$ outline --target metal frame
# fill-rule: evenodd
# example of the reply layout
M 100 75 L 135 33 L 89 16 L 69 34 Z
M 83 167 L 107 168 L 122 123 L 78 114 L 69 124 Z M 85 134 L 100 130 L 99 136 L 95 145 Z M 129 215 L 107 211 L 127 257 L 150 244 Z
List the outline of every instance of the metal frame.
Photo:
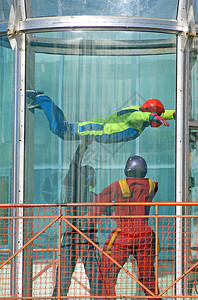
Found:
M 181 49 L 183 49 L 183 44 L 182 35 L 178 36 L 177 59 L 177 104 L 176 109 L 177 113 L 176 134 L 176 177 L 177 179 L 175 183 L 176 197 L 176 202 L 183 202 L 183 145 L 184 147 L 183 138 L 183 132 L 184 128 L 183 119 L 183 65 L 184 55 Z M 180 254 L 182 250 L 182 219 L 177 217 L 176 222 L 177 229 L 176 230 L 176 279 L 180 277 L 182 273 L 182 258 Z M 182 295 L 182 285 L 180 281 L 176 285 L 176 295 Z M 182 215 L 182 207 L 178 206 L 176 208 L 176 214 Z
M 13 138 L 14 151 L 13 156 L 14 160 L 13 163 L 13 186 L 14 190 L 13 197 L 13 203 L 18 203 L 22 204 L 24 200 L 24 175 L 25 153 L 25 91 L 25 34 L 20 34 L 17 44 L 14 51 L 15 57 L 15 66 L 14 87 L 14 110 L 15 108 L 14 121 L 19 126 L 16 126 Z M 17 294 L 18 296 L 22 296 L 22 282 L 23 278 L 22 274 L 23 262 L 23 252 L 20 252 L 16 259 L 16 264 L 14 261 L 13 270 L 13 274 L 19 274 L 17 282 L 15 276 L 12 279 L 12 290 L 13 294 Z M 23 219 L 20 219 L 23 215 L 23 209 L 21 206 L 16 212 L 17 217 L 20 217 L 17 221 L 17 228 L 13 226 L 13 230 L 16 231 L 17 239 L 16 244 L 13 244 L 13 250 L 16 251 L 23 246 Z
M 107 16 L 103 17 L 99 16 L 63 16 L 65 17 L 59 16 L 61 17 L 56 17 L 34 18 L 30 19 L 30 18 L 20 22 L 20 31 L 27 31 L 25 32 L 35 31 L 39 30 L 39 31 L 64 30 L 127 30 L 134 30 L 162 32 L 176 33 L 181 32 L 185 30 L 183 23 L 176 20 L 161 19 L 134 17 L 117 17 Z
M 98 56 L 113 55 L 120 56 L 118 55 L 131 56 L 151 55 L 164 54 L 169 54 L 176 53 L 176 41 L 175 37 L 166 39 L 158 40 L 147 40 L 144 42 L 138 40 L 128 41 L 129 42 L 107 40 L 103 41 L 98 41 L 71 39 L 70 40 L 62 39 L 45 38 L 36 36 L 32 34 L 28 34 L 28 41 L 33 50 L 37 53 L 41 53 L 69 55 L 84 55 L 83 47 L 86 43 L 86 55 Z
M 193 1 L 183 0 L 179 1 L 177 20 L 146 18 L 136 17 L 88 16 L 68 16 L 35 18 L 26 18 L 25 5 L 25 0 L 18 0 L 18 7 L 20 11 L 20 16 L 13 20 L 13 30 L 10 37 L 17 40 L 14 47 L 14 63 L 15 67 L 14 78 L 14 125 L 14 136 L 13 145 L 14 149 L 13 160 L 13 203 L 23 203 L 24 193 L 24 180 L 25 176 L 24 171 L 25 156 L 24 151 L 25 143 L 24 139 L 25 121 L 25 36 L 29 33 L 35 32 L 83 30 L 90 31 L 94 30 L 107 31 L 143 31 L 169 33 L 177 35 L 177 123 L 176 135 L 177 137 L 176 146 L 176 202 L 182 202 L 187 201 L 188 177 L 187 171 L 188 169 L 188 131 L 189 127 L 198 130 L 198 121 L 188 120 L 188 115 L 183 113 L 184 109 L 187 109 L 188 103 L 188 83 L 184 84 L 184 73 L 188 74 L 187 63 L 184 67 L 184 62 L 189 54 L 184 48 L 189 47 L 188 38 L 194 35 L 193 29 L 198 32 L 198 26 L 193 25 L 193 19 L 189 19 L 188 12 Z M 178 255 L 182 250 L 182 232 L 180 231 L 182 219 L 177 217 L 177 242 L 176 246 Z M 184 265 L 177 254 L 176 271 L 177 279 L 181 276 Z M 9 24 L 7 21 L 0 23 L 0 36 L 6 35 Z M 21 220 L 21 232 L 18 232 L 19 247 L 22 247 L 23 237 L 23 223 Z M 182 295 L 181 282 L 177 282 L 177 295 Z M 18 295 L 22 296 L 22 282 L 18 283 Z M 176 215 L 182 215 L 182 206 L 177 206 Z M 23 216 L 23 209 L 18 211 L 18 216 Z M 137 55 L 136 51 L 132 51 L 128 55 Z M 22 273 L 22 256 L 20 259 L 20 267 Z M 15 250 L 17 245 L 14 245 Z

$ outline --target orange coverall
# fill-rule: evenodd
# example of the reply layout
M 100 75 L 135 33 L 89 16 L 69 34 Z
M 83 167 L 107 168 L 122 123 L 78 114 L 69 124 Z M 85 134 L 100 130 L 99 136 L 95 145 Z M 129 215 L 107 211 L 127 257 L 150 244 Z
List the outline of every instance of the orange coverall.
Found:
M 126 216 L 126 218 L 116 219 L 117 227 L 110 235 L 105 244 L 103 250 L 107 253 L 122 266 L 126 263 L 130 255 L 133 255 L 137 262 L 138 266 L 138 280 L 146 286 L 149 290 L 155 294 L 155 271 L 154 267 L 155 257 L 155 235 L 153 230 L 148 224 L 147 218 L 127 218 L 127 216 L 144 216 L 149 215 L 150 206 L 115 206 L 115 216 Z M 118 203 L 129 202 L 133 203 L 137 202 L 151 202 L 157 191 L 159 183 L 147 178 L 127 178 L 126 181 L 129 189 L 129 193 L 128 197 L 124 196 L 121 188 L 120 181 L 116 181 L 107 187 L 99 194 L 95 198 L 95 202 L 100 203 L 113 202 Z M 99 282 L 101 285 L 102 295 L 111 296 L 116 296 L 115 287 L 117 278 L 120 268 L 106 256 L 103 253 L 99 265 L 100 273 Z M 102 213 L 105 208 L 101 206 L 92 207 L 92 213 L 97 214 Z M 144 289 L 145 296 L 151 296 L 151 294 Z M 151 298 L 158 300 L 161 298 Z

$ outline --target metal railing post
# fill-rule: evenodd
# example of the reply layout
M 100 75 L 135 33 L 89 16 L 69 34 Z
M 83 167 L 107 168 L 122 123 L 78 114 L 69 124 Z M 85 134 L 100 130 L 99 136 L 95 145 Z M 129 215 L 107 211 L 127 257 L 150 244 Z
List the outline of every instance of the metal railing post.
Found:
M 58 296 L 58 300 L 60 299 L 61 295 L 61 220 L 62 222 L 61 215 L 61 205 L 59 205 L 59 221 L 58 238 L 58 294 L 57 292 Z
M 158 292 L 158 205 L 155 205 L 155 282 L 156 280 L 155 285 L 155 293 L 157 296 Z

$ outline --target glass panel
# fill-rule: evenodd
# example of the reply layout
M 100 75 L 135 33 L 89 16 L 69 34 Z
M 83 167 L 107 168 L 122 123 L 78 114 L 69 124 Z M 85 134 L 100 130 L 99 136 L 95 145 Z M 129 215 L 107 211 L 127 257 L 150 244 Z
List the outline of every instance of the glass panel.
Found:
M 190 77 L 190 89 L 191 87 L 190 93 L 191 91 L 190 98 L 190 113 L 189 118 L 192 119 L 198 120 L 198 101 L 197 97 L 198 89 L 198 75 L 197 77 L 198 71 L 197 50 L 197 45 L 198 39 L 196 39 L 194 48 L 190 53 L 190 72 L 191 70 Z
M 196 202 L 198 202 L 197 194 L 198 188 L 198 132 L 195 130 L 190 130 L 190 140 L 189 149 L 190 153 L 189 158 L 189 168 L 190 166 L 189 175 L 189 192 L 190 194 L 189 201 Z M 198 214 L 198 207 L 194 207 L 195 211 L 193 214 Z
M 13 0 L 1 0 L 0 3 L 0 22 L 7 21 L 9 20 L 9 16 L 11 3 L 13 3 Z
M 36 49 L 35 60 L 35 89 L 43 91 L 63 110 L 66 119 L 70 122 L 86 121 L 95 118 L 105 118 L 117 111 L 130 106 L 137 105 L 141 106 L 147 99 L 152 98 L 160 99 L 166 109 L 175 109 L 175 37 L 166 34 L 119 32 L 121 33 L 104 32 L 100 33 L 96 32 L 68 32 L 66 33 L 38 34 L 37 39 L 33 38 L 31 49 Z M 174 130 L 175 122 L 171 120 L 169 128 L 162 126 L 156 129 L 149 127 L 136 139 L 121 143 L 92 143 L 89 148 L 90 152 L 85 154 L 84 163 L 93 164 L 98 173 L 98 183 L 96 187 L 96 193 L 111 182 L 123 176 L 123 167 L 127 156 L 131 154 L 139 154 L 145 157 L 149 166 L 149 175 L 156 179 L 156 174 L 162 178 L 167 177 L 169 186 L 163 184 L 163 179 L 160 186 L 161 195 L 156 197 L 156 201 L 174 201 L 173 193 L 169 195 L 169 187 L 174 185 L 174 163 L 175 159 L 174 148 Z M 35 178 L 37 187 L 34 198 L 36 202 L 61 202 L 60 196 L 53 191 L 53 196 L 48 194 L 47 198 L 43 197 L 47 178 L 51 173 L 53 181 L 57 181 L 56 172 L 62 170 L 63 174 L 67 170 L 79 141 L 63 140 L 52 134 L 49 128 L 48 121 L 41 110 L 35 109 L 35 150 L 34 154 L 35 172 L 39 174 Z M 156 48 L 157 42 L 161 47 L 163 43 L 165 54 L 157 55 L 146 55 L 152 52 L 156 54 L 158 50 L 152 48 L 154 44 Z M 63 51 L 70 54 L 63 55 L 49 54 L 53 52 L 63 53 Z M 162 134 L 166 136 L 166 143 L 162 143 L 161 138 Z M 61 185 L 61 180 L 55 188 L 60 189 Z M 170 54 L 167 54 L 167 45 L 171 45 L 169 50 Z M 45 47 L 45 53 L 38 53 L 43 51 Z M 143 54 L 139 56 L 141 50 Z
M 175 124 L 173 116 L 176 100 L 176 37 L 171 35 L 152 33 L 128 32 L 92 32 L 70 32 L 42 33 L 28 36 L 27 43 L 27 94 L 26 125 L 26 152 L 29 153 L 26 174 L 26 195 L 31 194 L 34 185 L 33 198 L 34 203 L 76 203 L 75 209 L 64 208 L 62 214 L 67 216 L 76 215 L 83 217 L 76 225 L 84 232 L 90 232 L 85 217 L 88 213 L 87 207 L 80 207 L 79 203 L 95 201 L 93 191 L 97 194 L 110 184 L 125 177 L 124 169 L 128 158 L 135 155 L 141 156 L 146 160 L 148 171 L 146 177 L 159 182 L 159 189 L 153 200 L 159 202 L 175 202 Z M 158 212 L 167 215 L 168 221 L 159 220 L 159 236 L 164 248 L 160 253 L 160 259 L 164 266 L 169 258 L 172 264 L 175 257 L 173 253 L 174 241 L 174 220 L 168 216 L 174 214 L 174 209 L 161 207 Z M 34 259 L 46 261 L 52 259 L 52 251 L 49 249 L 47 259 L 41 249 L 57 248 L 58 223 L 55 228 L 49 228 L 37 242 L 34 246 L 37 255 Z M 104 211 L 96 226 L 100 248 L 103 246 L 110 233 L 116 227 L 116 221 L 106 217 L 115 213 L 112 208 Z M 139 110 L 149 98 L 159 99 L 165 108 L 165 114 L 161 116 L 167 119 L 170 126 L 158 126 L 157 119 L 159 115 L 150 116 L 150 112 Z M 75 239 L 72 235 L 71 227 L 63 221 L 62 230 L 63 236 L 62 245 L 71 245 Z M 55 208 L 48 211 L 43 209 L 36 211 L 39 216 L 54 215 Z M 30 225 L 35 235 L 42 226 L 41 222 Z M 151 217 L 148 222 L 155 231 L 155 220 Z M 46 288 L 41 296 L 50 296 L 52 292 Z M 159 109 L 164 108 L 158 103 L 154 111 L 160 113 Z M 68 293 L 68 283 L 64 282 L 65 286 L 64 295 Z M 65 259 L 66 252 L 62 256 L 65 264 L 70 263 Z M 78 255 L 82 257 L 83 263 L 85 258 L 81 251 Z M 152 207 L 149 214 L 156 214 Z M 94 171 L 96 179 L 96 186 L 94 179 Z M 160 268 L 161 276 L 164 271 Z M 145 210 L 146 215 L 150 210 Z M 34 90 L 39 91 L 35 95 Z
M 0 80 L 1 84 L 0 95 L 0 196 L 0 203 L 9 203 L 11 199 L 11 184 L 12 162 L 12 86 L 13 82 L 12 78 L 13 70 L 13 53 L 8 42 L 7 37 L 0 37 Z M 0 250 L 5 247 L 8 243 L 8 220 L 0 219 L 0 229 L 1 233 L 0 240 Z M 0 208 L 0 217 L 8 217 L 8 208 Z M 3 255 L 7 256 L 7 253 L 2 254 L 0 251 L 0 259 Z
M 189 176 L 188 201 L 191 202 L 198 202 L 197 194 L 198 188 L 198 130 L 189 130 L 189 168 L 188 172 Z M 190 53 L 190 78 L 189 82 L 190 92 L 189 119 L 198 121 L 198 110 L 197 106 L 198 104 L 197 97 L 198 81 L 197 74 L 198 70 L 197 55 L 197 38 L 195 44 Z M 189 207 L 188 213 L 193 215 L 194 217 L 189 220 L 188 224 L 189 228 L 186 232 L 190 238 L 190 243 L 186 246 L 188 255 L 188 267 L 190 267 L 197 262 L 198 256 L 198 238 L 197 231 L 198 227 L 197 224 L 198 206 Z M 193 294 L 193 282 L 198 269 L 194 268 L 195 275 L 190 277 L 190 294 Z
M 146 17 L 176 19 L 178 0 L 166 0 L 165 4 L 163 0 L 148 0 L 144 1 L 138 0 L 98 0 L 92 1 L 94 0 L 60 0 L 56 1 L 44 0 L 39 1 L 37 0 L 29 0 L 27 8 L 27 16 L 30 17 L 57 16 L 70 15 L 100 15 L 139 16 Z
M 198 131 L 196 130 L 190 130 L 189 133 L 189 179 L 188 200 L 190 202 L 198 202 L 198 147 Z M 197 221 L 198 211 L 198 206 L 191 206 L 193 207 L 189 207 L 189 209 L 188 213 L 193 215 L 194 217 L 190 218 L 188 222 L 189 226 L 187 231 L 190 238 L 190 241 L 188 249 L 188 254 L 189 252 L 188 259 L 189 267 L 190 267 L 197 262 L 198 256 L 198 225 Z M 193 283 L 191 283 L 191 289 L 190 291 L 192 295 L 193 287 Z M 195 275 L 197 271 L 197 269 L 196 268 L 195 271 Z M 193 277 L 192 278 L 194 281 Z
M 197 0 L 193 0 L 193 5 L 194 15 L 195 21 L 197 24 L 198 20 L 198 4 Z
M 190 130 L 189 135 L 189 195 L 188 193 L 189 202 L 198 202 L 197 196 L 198 186 L 198 171 L 197 165 L 198 151 L 198 134 L 197 130 Z M 198 83 L 198 79 L 197 74 L 198 70 L 197 55 L 197 38 L 196 40 L 194 49 L 190 53 L 190 86 L 190 111 L 189 118 L 194 120 L 198 120 L 198 103 L 197 99 Z M 196 261 L 198 257 L 197 254 L 198 245 L 197 247 L 197 217 L 191 219 L 192 224 L 191 239 L 191 250 L 192 259 Z M 193 206 L 190 211 L 194 215 L 198 214 L 198 206 Z

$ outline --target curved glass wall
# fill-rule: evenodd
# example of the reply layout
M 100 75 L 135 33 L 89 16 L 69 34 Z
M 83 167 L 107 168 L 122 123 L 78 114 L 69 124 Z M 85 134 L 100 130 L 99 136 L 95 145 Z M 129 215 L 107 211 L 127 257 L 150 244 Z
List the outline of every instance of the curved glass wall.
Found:
M 51 100 L 62 110 L 65 120 L 71 123 L 76 123 L 100 118 L 105 119 L 112 114 L 129 107 L 141 107 L 145 101 L 151 98 L 156 98 L 162 101 L 166 110 L 175 110 L 176 96 L 176 39 L 174 35 L 152 33 L 132 32 L 87 32 L 62 32 L 29 34 L 27 41 L 27 79 L 26 83 L 27 95 L 29 90 L 40 91 L 44 106 L 41 110 L 31 98 L 27 97 L 26 120 L 26 151 L 33 160 L 32 171 L 29 166 L 26 176 L 26 195 L 32 194 L 32 187 L 34 183 L 33 199 L 28 198 L 30 202 L 39 203 L 63 203 L 70 187 L 64 183 L 69 167 L 82 140 L 75 140 L 74 136 L 69 137 L 65 135 L 65 140 L 53 133 L 53 125 L 49 122 L 48 105 Z M 159 190 L 153 201 L 160 202 L 175 202 L 175 120 L 169 120 L 170 127 L 161 126 L 157 128 L 147 127 L 138 137 L 128 141 L 123 137 L 117 142 L 106 143 L 94 141 L 90 144 L 82 159 L 82 166 L 89 165 L 96 170 L 96 186 L 93 192 L 98 193 L 104 188 L 113 182 L 125 177 L 124 167 L 129 156 L 138 155 L 144 157 L 148 165 L 148 177 L 159 182 Z M 100 219 L 99 230 L 102 234 L 102 244 L 110 233 L 108 229 L 115 226 L 115 221 Z M 163 207 L 159 209 L 159 213 L 170 215 L 174 213 L 174 208 Z M 58 229 L 56 232 L 46 233 L 46 241 L 58 234 Z M 163 231 L 163 237 L 172 238 L 172 233 Z M 154 208 L 151 208 L 151 214 L 155 214 Z M 165 49 L 156 49 L 157 45 Z M 159 237 L 163 230 L 159 229 Z M 38 230 L 36 225 L 34 230 Z
M 135 123 L 124 118 L 127 109 L 138 111 L 145 101 L 151 98 L 159 99 L 163 104 L 167 112 L 174 112 L 176 107 L 176 37 L 172 35 L 155 33 L 131 32 L 89 31 L 76 31 L 72 32 L 54 32 L 29 34 L 26 43 L 27 48 L 26 71 L 26 88 L 27 92 L 26 103 L 26 163 L 31 158 L 33 162 L 26 171 L 26 195 L 33 195 L 32 199 L 28 196 L 28 202 L 41 203 L 53 203 L 82 202 L 84 198 L 68 198 L 74 180 L 78 184 L 78 176 L 74 176 L 68 180 L 68 174 L 71 162 L 76 156 L 76 152 L 85 139 L 84 132 L 88 132 L 88 140 L 93 137 L 93 130 L 98 133 L 108 120 L 108 117 L 115 113 L 113 128 L 120 119 L 128 126 L 134 125 L 133 131 L 140 127 Z M 81 153 L 82 166 L 90 166 L 96 170 L 96 185 L 93 191 L 97 194 L 114 181 L 125 178 L 124 169 L 127 159 L 131 156 L 140 155 L 146 160 L 148 167 L 147 177 L 159 182 L 159 189 L 153 201 L 160 202 L 175 202 L 175 122 L 172 118 L 169 122 L 170 126 L 146 127 L 140 134 L 128 139 L 125 134 L 120 132 L 112 140 L 106 139 L 107 134 L 88 144 L 86 151 Z M 175 213 L 173 208 L 163 206 L 159 208 L 159 213 L 168 215 L 168 225 L 163 219 L 159 219 L 159 236 L 164 242 L 163 247 L 167 248 L 174 243 L 172 230 L 165 230 L 174 227 L 174 219 L 169 217 Z M 97 228 L 102 248 L 112 229 L 116 228 L 116 221 L 109 218 L 102 218 L 98 221 Z M 44 243 L 45 247 L 49 247 L 49 243 L 56 243 L 58 236 L 58 228 L 46 231 L 43 237 L 39 238 L 35 247 Z M 169 257 L 174 264 L 173 251 L 163 250 L 160 256 L 161 264 L 160 271 Z M 35 223 L 32 227 L 36 233 L 44 225 Z M 33 91 L 38 91 L 37 101 L 32 100 Z M 77 134 L 71 134 L 78 124 L 80 126 Z M 55 127 L 54 119 L 59 120 L 57 129 Z M 150 215 L 155 214 L 155 209 L 151 208 Z M 143 120 L 139 119 L 138 124 L 142 124 Z M 43 255 L 34 257 L 39 260 Z M 154 230 L 154 224 L 151 219 L 151 225 Z M 67 121 L 65 128 L 62 121 Z M 43 209 L 38 214 L 44 215 Z M 52 251 L 47 256 L 52 258 Z M 90 129 L 92 122 L 94 126 Z
M 190 142 L 189 153 L 189 172 L 190 180 L 189 178 L 190 184 L 190 197 L 189 197 L 192 202 L 197 202 L 198 180 L 198 168 L 197 157 L 198 151 L 197 153 L 198 145 L 198 128 L 196 128 L 198 123 L 198 102 L 197 98 L 198 86 L 198 80 L 197 73 L 198 75 L 197 47 L 197 39 L 196 39 L 193 47 L 190 53 L 190 90 L 189 113 L 189 119 L 192 121 L 193 129 L 192 126 L 189 135 Z M 194 211 L 195 209 L 194 213 L 198 210 L 195 206 Z
M 148 0 L 144 1 L 138 0 L 139 1 L 133 0 L 98 0 L 94 1 L 90 0 L 77 0 L 75 1 L 71 0 L 67 1 L 63 0 L 53 1 L 47 0 L 49 1 L 44 0 L 40 1 L 36 0 L 32 0 L 32 7 L 28 2 L 27 9 L 27 17 L 61 16 L 78 15 L 99 15 L 106 16 L 104 15 L 119 16 L 136 16 L 156 18 L 176 19 L 177 13 L 178 0 L 167 0 L 164 6 L 164 1 L 160 0 Z
M 68 122 L 81 122 L 97 118 L 106 118 L 112 114 L 126 107 L 135 106 L 141 106 L 147 99 L 156 98 L 161 100 L 167 110 L 175 110 L 176 72 L 175 37 L 166 34 L 131 32 L 58 32 L 29 35 L 30 44 L 28 46 L 27 57 L 31 54 L 31 60 L 26 69 L 33 71 L 33 80 L 27 82 L 27 89 L 33 89 L 42 91 L 53 100 L 56 105 L 63 111 L 65 118 Z M 136 139 L 117 143 L 102 143 L 92 142 L 83 160 L 83 164 L 93 166 L 97 173 L 97 184 L 95 189 L 97 193 L 112 182 L 124 176 L 123 166 L 130 155 L 142 155 L 148 163 L 148 176 L 159 182 L 159 192 L 154 201 L 174 201 L 175 145 L 175 123 L 173 119 L 168 127 L 153 128 L 149 127 Z M 48 121 L 42 110 L 33 109 L 35 126 L 34 141 L 34 161 L 35 179 L 34 202 L 39 203 L 62 202 L 64 198 L 64 192 L 65 188 L 61 180 L 65 175 L 80 141 L 63 140 L 50 131 Z M 167 48 L 164 54 L 154 48 L 160 44 Z M 32 53 L 35 53 L 35 68 L 32 62 Z M 163 178 L 167 179 L 166 184 Z
M 197 160 L 198 154 L 198 116 L 197 103 L 198 105 L 197 99 L 198 79 L 197 75 L 198 73 L 197 50 L 197 37 L 193 44 L 193 46 L 190 52 L 190 78 L 189 82 L 190 82 L 189 86 L 190 90 L 189 96 L 189 117 L 190 121 L 189 140 L 189 158 L 188 156 L 189 163 L 189 167 L 188 174 L 189 178 L 188 187 L 188 202 L 197 202 L 198 200 L 197 194 L 198 190 L 198 158 Z M 189 210 L 191 214 L 195 216 L 189 222 L 191 229 L 189 233 L 190 239 L 190 244 L 189 246 L 191 259 L 189 262 L 190 267 L 196 262 L 198 257 L 197 253 L 198 245 L 197 238 L 198 240 L 197 229 L 197 220 L 198 206 L 191 206 L 193 207 Z M 191 284 L 191 294 L 193 289 Z
M 189 117 L 191 119 L 198 120 L 198 101 L 197 99 L 198 83 L 197 75 L 198 69 L 197 55 L 198 43 L 197 38 L 194 44 L 194 45 L 194 46 L 190 53 L 191 53 L 190 58 L 190 72 L 191 70 L 190 77 L 191 81 L 190 98 L 190 103 L 189 110 L 190 108 Z

